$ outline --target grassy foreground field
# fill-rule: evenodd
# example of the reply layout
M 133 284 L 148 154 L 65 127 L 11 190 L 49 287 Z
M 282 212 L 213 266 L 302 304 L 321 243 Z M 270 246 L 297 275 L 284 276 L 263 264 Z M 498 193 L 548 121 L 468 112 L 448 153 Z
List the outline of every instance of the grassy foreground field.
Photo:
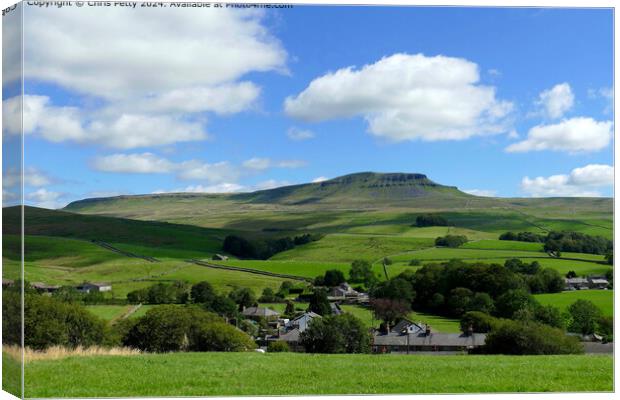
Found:
M 613 358 L 609 356 L 458 356 L 350 355 L 314 355 L 295 353 L 178 353 L 129 356 L 72 357 L 60 360 L 29 362 L 26 366 L 26 397 L 84 397 L 264 395 L 451 393 L 583 391 L 611 391 L 613 387 Z

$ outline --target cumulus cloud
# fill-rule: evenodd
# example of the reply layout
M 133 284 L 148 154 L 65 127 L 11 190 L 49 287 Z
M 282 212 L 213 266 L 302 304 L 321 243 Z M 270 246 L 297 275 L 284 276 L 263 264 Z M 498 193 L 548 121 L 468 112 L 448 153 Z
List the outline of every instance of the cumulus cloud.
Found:
M 239 179 L 241 172 L 238 167 L 231 164 L 227 161 L 223 161 L 214 163 L 207 163 L 197 160 L 191 160 L 177 164 L 176 169 L 178 170 L 177 177 L 182 180 L 192 180 L 207 181 L 213 183 L 235 182 Z
M 304 91 L 285 100 L 284 108 L 288 115 L 309 122 L 316 122 L 339 118 L 364 117 L 372 134 L 393 141 L 418 140 L 462 140 L 478 135 L 496 134 L 506 131 L 506 117 L 512 109 L 512 103 L 496 99 L 495 88 L 479 84 L 479 70 L 476 64 L 465 59 L 440 56 L 428 57 L 421 54 L 395 54 L 358 69 L 354 67 L 343 68 L 314 79 Z
M 153 146 L 162 146 L 178 142 L 202 140 L 208 137 L 201 124 L 194 122 L 188 122 L 177 116 L 138 114 L 97 115 L 90 117 L 75 107 L 60 107 L 52 105 L 49 96 L 25 95 L 23 99 L 24 121 L 23 134 L 36 134 L 52 142 L 59 142 L 70 141 L 78 143 L 93 143 L 112 148 L 125 149 Z M 4 129 L 9 134 L 20 134 L 20 97 L 14 97 L 3 101 L 3 112 L 7 117 Z
M 315 178 L 310 182 L 315 183 L 319 183 L 327 180 L 330 179 L 324 176 L 320 176 Z
M 509 152 L 517 152 L 540 151 L 544 150 L 561 151 L 572 153 L 597 151 L 607 147 L 613 135 L 612 121 L 597 121 L 588 117 L 575 117 L 577 118 L 566 119 L 556 124 L 544 125 L 539 125 L 530 129 L 525 140 L 512 144 L 505 149 Z
M 486 197 L 496 197 L 497 193 L 495 190 L 479 189 L 469 189 L 467 190 L 462 190 L 466 193 L 477 196 Z
M 49 185 L 57 180 L 52 178 L 46 173 L 34 167 L 25 167 L 23 174 L 24 186 L 36 187 L 40 187 Z M 16 168 L 8 167 L 3 172 L 3 188 L 10 188 L 20 185 L 22 177 L 21 170 Z
M 290 160 L 274 161 L 268 158 L 260 158 L 256 157 L 247 160 L 242 163 L 243 167 L 252 170 L 265 170 L 271 168 L 285 168 L 294 169 L 303 167 L 307 165 L 306 161 L 300 160 Z
M 170 190 L 159 190 L 152 192 L 156 194 L 161 193 L 229 193 L 252 192 L 258 190 L 264 190 L 289 185 L 290 183 L 286 181 L 279 181 L 271 179 L 271 180 L 264 181 L 251 186 L 246 186 L 235 183 L 225 182 L 213 185 L 190 185 L 183 188 L 178 188 Z
M 522 179 L 521 186 L 522 191 L 533 197 L 601 197 L 600 189 L 613 186 L 613 167 L 609 165 L 591 164 L 580 168 L 575 168 L 568 174 L 553 175 L 548 177 L 538 177 L 531 179 L 527 176 Z
M 102 157 L 98 157 L 94 160 L 93 165 L 95 169 L 104 172 L 127 173 L 164 173 L 171 172 L 175 167 L 173 163 L 165 159 L 159 157 L 151 153 L 144 153 L 140 154 L 115 154 Z
M 206 119 L 203 115 L 196 117 L 196 113 L 211 112 L 225 116 L 253 108 L 261 92 L 261 87 L 243 77 L 250 72 L 286 71 L 287 54 L 280 43 L 264 25 L 265 10 L 227 9 L 211 9 L 208 14 L 185 8 L 172 8 L 163 13 L 155 9 L 142 8 L 131 12 L 118 7 L 45 9 L 28 7 L 29 23 L 24 26 L 24 76 L 28 79 L 54 84 L 98 106 L 89 108 L 55 106 L 49 97 L 30 93 L 24 100 L 24 132 L 36 134 L 52 142 L 69 141 L 121 149 L 169 145 L 179 142 L 206 140 L 208 136 L 202 125 Z M 5 123 L 5 132 L 20 133 L 19 98 L 3 103 L 3 111 L 10 116 Z M 202 123 L 195 122 L 199 117 Z
M 61 193 L 47 190 L 46 188 L 41 188 L 35 191 L 25 194 L 25 199 L 31 204 L 37 207 L 39 207 L 51 209 L 55 209 L 63 207 L 64 203 L 58 200 L 64 195 Z
M 565 82 L 554 86 L 553 88 L 546 90 L 540 93 L 538 101 L 536 103 L 541 109 L 542 114 L 549 118 L 556 119 L 561 117 L 574 106 L 574 96 L 571 88 L 569 84 Z
M 292 127 L 287 130 L 287 135 L 291 140 L 298 141 L 302 141 L 314 138 L 316 136 L 315 135 L 312 131 L 308 130 L 301 129 L 296 127 Z
M 143 96 L 186 88 L 209 88 L 234 81 L 251 71 L 285 70 L 286 53 L 279 42 L 263 25 L 264 10 L 210 9 L 208 13 L 186 8 L 170 8 L 164 13 L 157 9 L 142 8 L 131 12 L 119 7 L 64 8 L 60 9 L 30 7 L 28 11 L 29 22 L 24 28 L 25 76 L 55 83 L 80 93 L 112 99 Z

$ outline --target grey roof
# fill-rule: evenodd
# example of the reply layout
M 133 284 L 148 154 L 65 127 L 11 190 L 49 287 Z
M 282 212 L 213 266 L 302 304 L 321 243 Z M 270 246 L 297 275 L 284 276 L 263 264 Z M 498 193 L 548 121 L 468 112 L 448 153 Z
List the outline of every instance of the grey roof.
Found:
M 462 334 L 436 333 L 431 333 L 430 335 L 420 334 L 413 334 L 409 335 L 409 346 L 451 346 L 460 347 L 479 346 L 484 345 L 486 338 L 486 334 L 476 333 L 469 335 Z M 374 345 L 379 346 L 407 346 L 407 335 L 402 335 L 390 333 L 385 335 L 374 335 Z
M 595 279 L 591 279 L 591 283 L 596 284 L 608 284 L 609 282 L 605 279 L 593 278 Z
M 588 282 L 589 281 L 585 278 L 581 278 L 577 277 L 575 278 L 565 278 L 565 282 L 569 284 L 587 284 Z
M 250 307 L 245 309 L 242 313 L 245 316 L 267 317 L 279 316 L 279 313 L 273 310 L 267 308 L 259 307 Z
M 304 313 L 290 321 L 291 322 L 297 321 L 303 318 L 317 318 L 317 317 L 321 318 L 322 317 L 318 314 L 311 311 Z
M 300 333 L 299 329 L 293 329 L 285 333 L 280 335 L 279 340 L 285 341 L 288 342 L 298 342 L 300 337 Z

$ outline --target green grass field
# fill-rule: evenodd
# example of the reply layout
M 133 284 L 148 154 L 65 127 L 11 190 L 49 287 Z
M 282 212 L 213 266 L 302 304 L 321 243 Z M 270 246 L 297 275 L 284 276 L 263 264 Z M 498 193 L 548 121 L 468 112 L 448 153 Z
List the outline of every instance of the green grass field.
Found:
M 97 316 L 105 320 L 110 321 L 120 318 L 133 307 L 130 305 L 90 305 L 85 307 L 87 310 Z
M 561 309 L 561 310 L 565 310 L 574 302 L 579 299 L 589 300 L 590 301 L 600 308 L 603 315 L 609 316 L 613 316 L 613 302 L 614 290 L 580 290 L 578 291 L 568 291 L 559 293 L 547 294 L 540 294 L 534 296 L 542 305 L 552 305 Z
M 294 353 L 177 353 L 127 356 L 74 357 L 51 361 L 33 361 L 26 365 L 26 397 L 84 397 L 282 395 L 448 393 L 524 392 L 552 392 L 613 391 L 613 358 L 609 356 L 465 356 L 377 355 L 330 355 Z

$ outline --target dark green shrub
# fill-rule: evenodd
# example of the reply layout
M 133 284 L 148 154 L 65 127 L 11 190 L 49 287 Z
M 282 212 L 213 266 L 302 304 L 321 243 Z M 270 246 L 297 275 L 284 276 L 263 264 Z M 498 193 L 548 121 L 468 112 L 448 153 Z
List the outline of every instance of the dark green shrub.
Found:
M 244 332 L 227 323 L 219 322 L 213 322 L 202 324 L 192 331 L 189 337 L 189 349 L 192 351 L 208 351 L 237 352 L 251 350 L 257 347 L 255 342 Z
M 301 333 L 300 341 L 308 353 L 365 353 L 370 352 L 371 336 L 366 327 L 359 319 L 350 314 L 339 315 L 313 319 L 308 329 Z
M 487 335 L 485 343 L 485 352 L 492 354 L 526 355 L 577 354 L 583 353 L 583 347 L 577 338 L 566 335 L 562 330 L 545 325 L 532 322 L 522 322 L 505 320 L 495 328 Z
M 270 352 L 289 352 L 290 350 L 288 343 L 284 341 L 273 341 L 268 344 L 267 351 Z

